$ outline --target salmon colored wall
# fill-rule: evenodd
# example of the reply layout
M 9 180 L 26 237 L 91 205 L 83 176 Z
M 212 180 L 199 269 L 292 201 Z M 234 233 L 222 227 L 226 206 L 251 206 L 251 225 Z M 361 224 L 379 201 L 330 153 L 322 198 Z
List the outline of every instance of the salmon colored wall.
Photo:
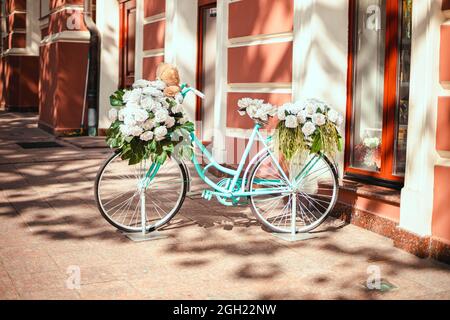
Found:
M 164 49 L 166 21 L 165 19 L 145 24 L 143 32 L 143 50 L 145 51 L 159 49 Z M 152 80 L 156 77 L 156 69 L 159 63 L 164 62 L 164 56 L 159 55 L 155 56 L 144 57 L 142 63 L 142 78 Z M 165 12 L 166 0 L 144 0 L 144 17 L 150 17 L 161 14 Z
M 254 122 L 246 115 L 241 117 L 237 111 L 238 109 L 237 104 L 238 100 L 244 97 L 249 97 L 255 99 L 262 99 L 266 101 L 275 105 L 280 105 L 287 102 L 291 101 L 291 94 L 260 93 L 229 93 L 227 100 L 227 127 L 249 129 L 254 127 Z M 270 129 L 275 127 L 275 119 L 265 128 Z
M 450 196 L 450 190 L 449 186 L 450 176 L 450 167 L 436 166 L 435 168 L 434 197 L 434 201 L 432 223 L 432 235 L 450 244 L 450 207 L 448 203 Z
M 144 36 L 143 43 L 143 49 L 148 50 L 164 48 L 165 30 L 166 25 L 164 20 L 144 25 L 144 29 L 143 36 Z
M 292 31 L 293 27 L 293 0 L 279 0 L 275 1 L 271 0 L 242 0 L 230 4 L 229 11 L 229 38 L 241 37 L 250 35 L 254 35 L 278 33 Z
M 146 79 L 150 80 L 154 80 L 156 76 L 156 69 L 159 63 L 163 62 L 165 57 L 161 56 L 157 56 L 155 57 L 148 57 L 143 59 L 143 78 Z
M 12 110 L 20 111 L 20 109 L 37 109 L 38 105 L 38 76 L 39 70 L 38 57 L 30 56 L 6 56 L 5 61 L 6 69 L 5 67 L 6 88 L 7 88 L 5 100 L 6 108 Z
M 40 124 L 49 127 L 56 132 L 61 132 L 67 130 L 79 129 L 85 92 L 85 84 L 88 48 L 88 43 L 56 42 L 41 48 L 41 65 L 42 65 L 40 77 Z
M 256 44 L 250 43 L 253 39 L 258 39 L 259 35 L 285 33 L 290 33 L 293 29 L 293 0 L 281 0 L 277 1 L 265 0 L 243 0 L 230 3 L 229 8 L 228 35 L 229 39 L 248 37 L 237 41 L 245 41 L 228 49 L 228 62 L 227 79 L 229 84 L 241 84 L 242 88 L 249 87 L 249 92 L 227 93 L 227 119 L 226 124 L 227 128 L 246 129 L 252 129 L 255 123 L 247 116 L 240 116 L 237 111 L 237 102 L 240 98 L 247 97 L 264 100 L 275 105 L 279 105 L 291 101 L 292 97 L 290 93 L 272 93 L 270 89 L 266 92 L 254 93 L 250 88 L 269 83 L 292 83 L 292 64 L 293 46 L 292 41 L 283 41 L 271 43 Z M 235 164 L 243 153 L 246 140 L 241 138 L 227 137 L 227 149 L 233 149 L 233 159 L 227 159 L 229 164 L 232 160 Z M 273 129 L 276 121 L 272 120 L 264 129 Z
M 166 1 L 164 0 L 144 0 L 144 17 L 148 17 L 163 13 L 165 10 Z
M 446 83 L 450 85 L 450 25 L 441 25 L 440 54 L 440 67 L 439 71 L 440 77 L 440 83 Z
M 442 151 L 450 151 L 450 97 L 439 97 L 438 104 L 438 112 L 436 142 L 436 149 Z
M 228 78 L 228 83 L 247 83 L 270 82 L 292 82 L 292 51 L 293 49 L 292 42 L 285 42 L 279 43 L 240 47 L 229 49 Z
M 4 88 L 4 92 L 1 99 L 7 110 L 17 111 L 26 110 L 26 111 L 38 109 L 38 80 L 39 68 L 38 57 L 22 55 L 14 55 L 6 54 L 2 60 L 3 68 L 1 81 Z M 26 13 L 22 12 L 26 10 L 26 0 L 8 0 L 6 3 L 7 14 L 10 13 L 8 17 L 8 23 L 9 27 L 7 31 L 9 33 L 3 40 L 4 49 L 26 48 Z

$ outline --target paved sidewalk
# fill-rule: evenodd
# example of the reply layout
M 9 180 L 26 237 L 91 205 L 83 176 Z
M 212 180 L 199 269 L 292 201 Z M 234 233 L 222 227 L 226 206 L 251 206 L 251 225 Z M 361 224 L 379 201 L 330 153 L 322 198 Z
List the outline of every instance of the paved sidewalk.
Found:
M 36 115 L 0 113 L 0 299 L 278 299 L 450 299 L 450 267 L 431 260 L 423 260 L 393 247 L 389 239 L 357 227 L 330 220 L 315 233 L 316 238 L 296 243 L 285 242 L 264 231 L 247 208 L 225 208 L 212 201 L 188 198 L 180 213 L 164 231 L 168 238 L 150 242 L 135 243 L 126 239 L 105 221 L 98 212 L 93 199 L 93 182 L 97 169 L 109 151 L 103 148 L 82 148 L 64 139 L 62 148 L 24 150 L 14 143 L 21 141 L 49 141 L 55 138 L 36 128 Z M 383 278 L 398 288 L 388 292 L 370 291 L 361 286 L 378 270 Z M 81 288 L 71 288 L 69 279 L 78 269 L 81 273 Z

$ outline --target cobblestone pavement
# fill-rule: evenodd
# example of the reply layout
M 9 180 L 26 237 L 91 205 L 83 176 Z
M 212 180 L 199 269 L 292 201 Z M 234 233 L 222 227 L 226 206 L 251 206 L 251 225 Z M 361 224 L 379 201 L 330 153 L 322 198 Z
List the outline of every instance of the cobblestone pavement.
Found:
M 55 140 L 51 136 L 36 128 L 36 116 L 31 114 L 0 113 L 0 299 L 265 299 L 450 299 L 450 267 L 431 260 L 423 260 L 393 247 L 389 239 L 357 227 L 330 220 L 314 234 L 315 238 L 298 242 L 286 242 L 264 231 L 246 207 L 228 208 L 193 197 L 187 199 L 180 213 L 163 232 L 169 238 L 148 242 L 132 242 L 119 233 L 102 218 L 95 205 L 93 195 L 93 182 L 98 167 L 109 153 L 109 149 L 91 147 L 83 149 L 65 139 L 63 148 L 41 149 L 23 149 L 15 142 Z M 383 278 L 398 288 L 385 292 L 368 290 L 363 287 L 370 275 L 376 275 L 378 269 Z M 79 267 L 82 284 L 77 289 L 69 284 Z

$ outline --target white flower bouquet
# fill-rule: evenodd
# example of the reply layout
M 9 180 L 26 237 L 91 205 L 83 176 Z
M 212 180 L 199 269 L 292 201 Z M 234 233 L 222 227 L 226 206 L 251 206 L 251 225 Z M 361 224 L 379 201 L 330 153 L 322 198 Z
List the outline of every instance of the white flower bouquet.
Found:
M 280 121 L 277 126 L 276 140 L 280 151 L 288 161 L 298 153 L 306 150 L 312 153 L 324 153 L 332 155 L 337 151 L 342 151 L 342 139 L 338 130 L 343 121 L 343 117 L 324 102 L 317 99 L 307 99 L 307 100 L 284 104 L 278 108 L 277 115 Z
M 177 88 L 178 84 L 168 83 L 159 77 L 155 81 L 137 80 L 129 90 L 118 90 L 109 98 L 112 106 L 109 112 L 109 117 L 112 123 L 107 131 L 107 144 L 112 148 L 118 149 L 123 160 L 129 160 L 129 164 L 136 164 L 145 159 L 150 159 L 154 162 L 161 164 L 174 153 L 177 145 L 186 139 L 186 133 L 194 131 L 194 124 L 187 119 L 182 105 L 184 97 Z M 180 156 L 191 156 L 192 146 L 190 141 L 177 148 Z
M 272 105 L 268 103 L 264 103 L 264 100 L 247 98 L 243 98 L 238 101 L 238 111 L 241 116 L 248 115 L 252 119 L 258 123 L 264 126 L 268 122 L 270 117 L 274 116 L 276 113 L 276 108 Z

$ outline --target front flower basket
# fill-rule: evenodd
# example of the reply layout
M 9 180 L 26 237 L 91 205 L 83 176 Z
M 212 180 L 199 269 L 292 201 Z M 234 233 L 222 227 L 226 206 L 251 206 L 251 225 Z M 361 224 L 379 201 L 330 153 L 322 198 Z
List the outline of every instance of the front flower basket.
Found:
M 180 93 L 178 70 L 172 66 L 167 64 L 161 64 L 157 71 L 157 77 L 156 81 L 139 80 L 135 82 L 131 90 L 118 90 L 110 97 L 111 107 L 109 117 L 112 122 L 107 132 L 107 145 L 118 150 L 123 160 L 129 160 L 130 165 L 139 163 L 143 160 L 148 159 L 161 164 L 175 152 L 182 157 L 190 157 L 192 153 L 192 146 L 188 137 L 189 133 L 194 130 L 194 124 L 188 120 L 182 106 L 184 96 Z

